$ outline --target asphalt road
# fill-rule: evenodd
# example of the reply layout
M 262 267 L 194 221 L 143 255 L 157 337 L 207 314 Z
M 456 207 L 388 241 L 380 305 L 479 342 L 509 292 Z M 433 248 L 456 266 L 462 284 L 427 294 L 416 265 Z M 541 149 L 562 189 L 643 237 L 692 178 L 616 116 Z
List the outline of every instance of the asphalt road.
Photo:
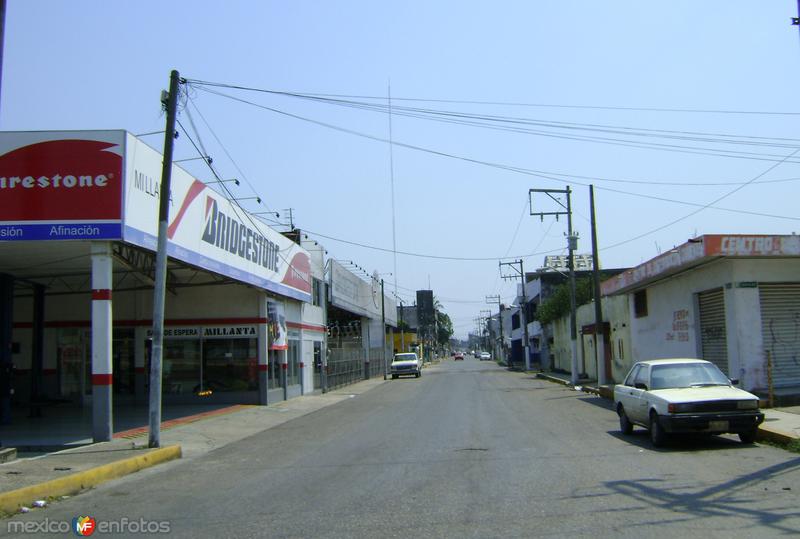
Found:
M 157 467 L 15 519 L 68 520 L 85 513 L 101 520 L 140 519 L 169 521 L 171 535 L 182 537 L 390 537 L 413 538 L 444 537 L 776 537 L 800 535 L 800 456 L 767 446 L 744 446 L 732 437 L 674 441 L 668 448 L 653 450 L 643 429 L 627 437 L 618 434 L 616 416 L 602 399 L 470 358 L 463 362 L 448 361 L 426 370 L 420 379 L 408 378 L 388 382 L 363 394 L 201 456 Z

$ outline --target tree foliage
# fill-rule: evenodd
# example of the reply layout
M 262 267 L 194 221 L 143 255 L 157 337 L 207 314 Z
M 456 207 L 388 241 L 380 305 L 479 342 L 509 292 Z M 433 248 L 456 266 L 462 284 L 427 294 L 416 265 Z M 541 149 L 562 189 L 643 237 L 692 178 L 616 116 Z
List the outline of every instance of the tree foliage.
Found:
M 437 328 L 437 343 L 443 346 L 447 346 L 454 332 L 452 322 L 448 314 L 442 311 L 436 310 Z
M 563 283 L 557 286 L 552 296 L 540 304 L 537 310 L 534 318 L 542 324 L 548 324 L 570 313 L 570 292 L 568 283 Z M 592 279 L 588 277 L 576 280 L 576 307 L 590 302 L 593 298 Z

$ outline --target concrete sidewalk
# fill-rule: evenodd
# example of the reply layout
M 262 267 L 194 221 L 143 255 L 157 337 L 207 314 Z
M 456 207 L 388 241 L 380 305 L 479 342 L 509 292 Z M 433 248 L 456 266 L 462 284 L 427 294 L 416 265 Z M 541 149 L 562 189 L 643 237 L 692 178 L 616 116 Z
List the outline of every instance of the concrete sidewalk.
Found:
M 765 415 L 765 420 L 759 427 L 758 439 L 767 440 L 780 443 L 786 443 L 800 439 L 800 406 L 781 408 L 765 408 L 762 401 L 762 411 Z M 574 389 L 613 400 L 613 385 L 598 386 L 594 380 L 584 380 Z M 536 377 L 572 387 L 571 381 L 568 375 L 556 373 L 546 373 L 538 372 Z
M 69 496 L 107 481 L 172 459 L 195 457 L 326 407 L 357 396 L 387 382 L 381 378 L 364 381 L 323 394 L 312 394 L 267 406 L 235 406 L 203 412 L 162 423 L 161 449 L 147 449 L 148 429 L 144 426 L 116 433 L 113 441 L 86 445 L 55 452 L 20 458 L 0 465 L 0 513 L 8 514 L 18 512 L 21 507 L 32 507 L 36 500 L 50 501 Z

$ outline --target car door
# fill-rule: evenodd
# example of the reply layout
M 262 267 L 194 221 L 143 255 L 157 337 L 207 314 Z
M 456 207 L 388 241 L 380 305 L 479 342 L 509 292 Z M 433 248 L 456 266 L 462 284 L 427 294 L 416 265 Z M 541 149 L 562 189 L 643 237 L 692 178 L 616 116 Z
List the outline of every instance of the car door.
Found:
M 631 408 L 629 418 L 634 421 L 641 423 L 647 423 L 648 419 L 648 407 L 649 409 L 648 399 L 650 365 L 641 365 L 639 370 L 633 380 L 634 387 L 631 394 Z M 641 387 L 646 387 L 646 389 L 641 389 Z M 640 385 L 637 389 L 636 385 Z
M 616 398 L 624 408 L 629 419 L 633 418 L 632 414 L 635 403 L 637 400 L 634 395 L 635 391 L 634 382 L 638 372 L 641 370 L 642 366 L 638 364 L 633 367 L 621 386 L 616 391 Z

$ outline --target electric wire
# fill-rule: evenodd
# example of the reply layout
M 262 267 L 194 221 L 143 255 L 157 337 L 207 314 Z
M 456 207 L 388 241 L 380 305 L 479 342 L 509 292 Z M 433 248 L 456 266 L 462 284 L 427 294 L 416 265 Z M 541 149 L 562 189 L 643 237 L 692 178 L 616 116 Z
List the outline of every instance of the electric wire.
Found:
M 799 116 L 800 112 L 739 110 L 731 109 L 703 109 L 650 107 L 610 106 L 588 105 L 576 105 L 495 101 L 467 100 L 422 98 L 407 97 L 403 98 L 393 97 L 395 101 L 427 102 L 461 104 L 528 107 L 540 108 L 573 109 L 618 110 L 639 112 L 644 111 L 651 112 L 719 114 L 766 115 L 789 116 Z M 268 93 L 281 93 L 290 94 L 295 92 L 272 91 L 251 87 L 194 79 L 186 79 L 189 83 Z M 302 93 L 301 95 L 335 98 L 358 99 L 371 99 L 378 100 L 386 98 L 376 96 L 317 93 Z
M 218 92 L 205 89 L 205 91 L 275 113 L 337 131 L 384 143 L 388 143 L 412 150 L 498 169 L 563 183 L 568 183 L 565 179 L 544 174 L 539 171 L 504 164 L 485 161 L 400 142 L 395 140 L 391 141 L 381 137 L 353 130 L 291 113 Z M 605 190 L 637 197 L 654 199 L 688 205 L 696 205 L 694 203 L 664 198 L 657 198 L 650 195 L 611 189 L 597 185 L 597 190 Z M 776 217 L 789 220 L 798 220 L 797 218 L 786 216 L 778 216 L 756 212 L 748 211 L 746 213 L 766 217 Z M 712 205 L 710 209 L 732 212 L 745 213 L 739 210 L 727 208 L 718 208 Z M 589 183 L 573 181 L 569 183 L 589 187 Z M 744 186 L 754 182 L 751 181 L 735 185 Z M 776 164 L 783 164 L 786 160 L 785 158 Z

